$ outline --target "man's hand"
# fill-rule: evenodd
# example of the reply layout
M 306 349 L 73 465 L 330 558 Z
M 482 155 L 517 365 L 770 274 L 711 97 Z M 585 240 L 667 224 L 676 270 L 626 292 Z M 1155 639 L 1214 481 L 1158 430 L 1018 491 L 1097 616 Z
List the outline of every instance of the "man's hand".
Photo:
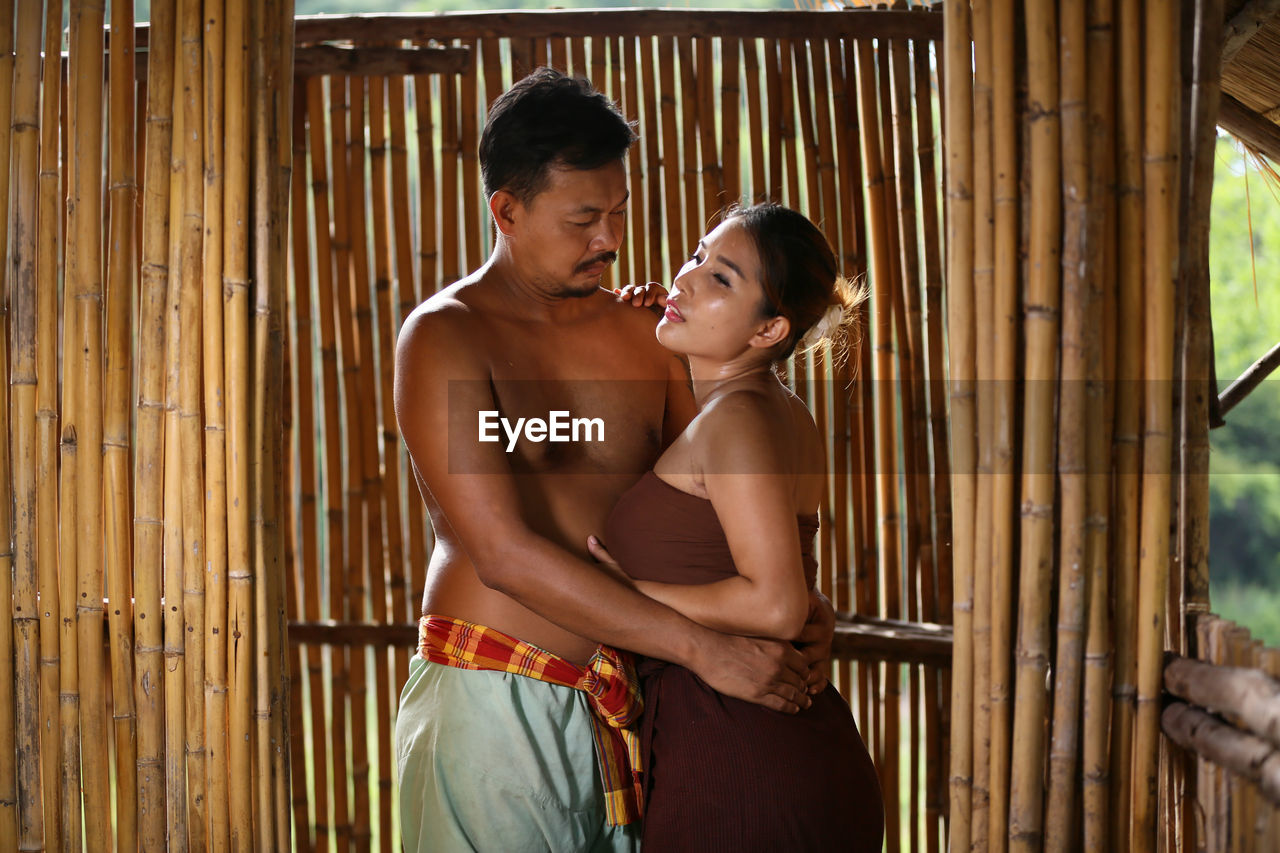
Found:
M 710 687 L 720 693 L 764 706 L 782 712 L 792 714 L 809 707 L 812 701 L 806 691 L 807 663 L 802 655 L 787 642 L 722 634 L 710 632 L 710 641 L 699 644 L 697 661 L 690 668 Z
M 820 591 L 812 590 L 809 597 L 810 606 L 807 620 L 797 641 L 797 645 L 806 662 L 808 669 L 806 681 L 808 694 L 814 695 L 824 690 L 829 679 L 831 651 L 835 624 L 835 611 L 830 601 Z
M 620 302 L 629 302 L 634 307 L 651 307 L 655 305 L 662 307 L 666 305 L 668 291 L 660 284 L 656 282 L 649 282 L 644 284 L 629 284 L 621 288 L 615 288 L 613 292 Z

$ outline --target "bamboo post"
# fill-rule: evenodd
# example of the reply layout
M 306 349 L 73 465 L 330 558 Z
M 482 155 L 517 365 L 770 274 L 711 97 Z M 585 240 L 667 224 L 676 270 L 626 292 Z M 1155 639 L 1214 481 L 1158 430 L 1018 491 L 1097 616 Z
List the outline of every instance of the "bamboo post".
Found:
M 184 82 L 186 46 L 180 40 L 174 77 L 173 140 L 169 173 L 170 195 L 169 263 L 164 311 L 166 315 L 164 357 L 165 362 L 163 489 L 163 551 L 162 588 L 164 603 L 164 751 L 166 802 L 166 833 L 181 847 L 188 845 L 185 732 L 186 708 L 185 640 L 183 598 L 184 563 L 183 488 L 183 444 L 179 422 L 179 397 L 183 364 L 181 314 L 183 267 L 185 143 L 186 110 L 180 107 Z M 180 37 L 182 24 L 180 8 L 178 22 Z
M 487 209 L 482 204 L 479 176 L 478 151 L 479 142 L 478 113 L 480 106 L 477 90 L 477 79 L 478 71 L 475 63 L 476 41 L 463 39 L 462 44 L 470 50 L 471 61 L 459 77 L 461 118 L 460 161 L 462 180 L 462 199 L 466 234 L 487 237 L 489 233 Z M 466 271 L 477 269 L 485 258 L 486 242 L 482 239 L 468 239 L 465 248 Z
M 64 368 L 68 383 L 77 384 L 76 403 L 65 418 L 84 453 L 77 453 L 77 506 L 76 616 L 80 700 L 81 756 L 84 790 L 85 836 L 89 850 L 102 849 L 110 837 L 108 746 L 106 719 L 106 687 L 102 663 L 104 577 L 102 563 L 102 298 L 102 182 L 98 165 L 102 157 L 103 5 L 86 1 L 71 6 L 69 120 L 71 173 L 68 192 L 66 288 L 71 325 L 63 329 L 69 344 L 65 349 L 79 351 Z
M 39 201 L 37 235 L 36 421 L 37 439 L 36 500 L 37 555 L 44 555 L 37 566 L 40 595 L 40 713 L 44 841 L 49 849 L 62 849 L 60 778 L 62 738 L 60 732 L 60 620 L 58 492 L 58 288 L 60 260 L 61 210 L 59 191 L 61 72 L 61 4 L 48 4 L 46 11 L 40 127 Z
M 722 141 L 721 152 L 722 178 L 720 187 L 723 194 L 722 203 L 733 203 L 742 197 L 741 181 L 740 94 L 741 58 L 741 38 L 722 37 L 720 43 L 721 52 L 720 91 Z
M 182 90 L 175 93 L 175 112 L 182 111 L 181 192 L 182 208 L 178 239 L 179 308 L 177 322 L 180 329 L 176 425 L 181 458 L 182 554 L 180 565 L 185 682 L 183 702 L 185 711 L 183 751 L 186 757 L 187 772 L 184 809 L 191 847 L 200 849 L 206 846 L 205 718 L 202 697 L 204 686 L 205 543 L 202 390 L 202 315 L 204 211 L 204 144 L 203 5 L 201 0 L 182 0 L 178 25 Z
M 392 263 L 388 217 L 388 159 L 386 95 L 388 80 L 373 78 L 369 82 L 370 100 L 371 209 L 373 218 L 374 294 L 379 322 L 376 337 L 381 353 L 377 388 L 381 393 L 381 409 L 374 398 L 375 383 L 370 376 L 364 397 L 368 404 L 367 422 L 375 423 L 381 414 L 381 427 L 366 431 L 366 479 L 376 491 L 376 500 L 371 506 L 378 518 L 370 517 L 370 619 L 379 625 L 388 623 L 388 576 L 403 572 L 399 550 L 398 478 L 391 463 L 398 446 L 389 444 L 389 437 L 394 436 L 393 359 L 389 357 L 395 337 L 391 311 Z M 380 838 L 384 846 L 392 836 L 392 751 L 390 722 L 394 716 L 389 649 L 374 649 L 379 817 Z M 374 365 L 375 334 L 370 315 L 369 288 L 357 292 L 362 320 L 362 359 L 372 373 Z M 379 447 L 386 453 L 385 477 L 379 472 Z
M 662 191 L 668 177 L 661 165 L 660 155 L 658 146 L 660 129 L 666 118 L 665 114 L 660 115 L 658 108 L 658 92 L 654 62 L 654 43 L 651 37 L 638 37 L 636 43 L 640 56 L 640 90 L 643 97 L 643 107 L 647 130 L 642 139 L 645 146 L 645 160 L 647 180 L 646 216 L 649 222 L 649 229 L 646 235 L 648 276 L 663 275 L 674 266 L 664 266 L 663 253 L 663 242 L 658 235 L 670 232 L 671 226 L 669 218 L 678 209 L 665 209 L 662 203 Z
M 1059 287 L 1061 274 L 1059 258 L 1060 216 L 1057 26 L 1050 9 L 1032 3 L 1025 13 L 1030 111 L 1029 156 L 1031 162 L 1028 304 L 1024 322 L 1026 379 L 1021 514 L 1021 547 L 1009 833 L 1010 850 L 1037 850 L 1041 845 L 1044 796 L 1046 679 L 1049 649 L 1050 586 L 1053 574 L 1054 459 Z
M 105 568 L 107 572 L 115 754 L 116 801 L 116 848 L 128 850 L 137 848 L 137 740 L 133 690 L 133 641 L 130 472 L 133 302 L 137 282 L 135 212 L 137 205 L 135 111 L 134 3 L 126 1 L 112 4 L 112 38 L 110 46 L 109 180 L 110 192 L 110 235 L 107 289 L 104 443 L 103 450 L 106 548 Z
M 724 189 L 723 174 L 719 153 L 721 149 L 717 142 L 715 94 L 717 90 L 714 79 L 716 66 L 712 61 L 712 38 L 709 34 L 696 39 L 693 46 L 696 64 L 696 82 L 699 152 L 701 177 L 702 217 L 698 220 L 703 228 L 711 227 L 715 217 L 726 201 L 722 195 Z
M 953 603 L 954 644 L 952 661 L 950 789 L 951 848 L 957 851 L 970 847 L 973 740 L 971 700 L 973 681 L 973 638 L 972 634 L 975 476 L 976 460 L 973 362 L 975 353 L 973 298 L 974 222 L 972 128 L 971 34 L 968 11 L 962 3 L 945 6 L 944 65 L 949 86 L 945 89 L 946 190 L 948 223 L 952 237 L 947 244 L 947 320 L 952 432 L 952 535 L 954 560 Z
M 439 189 L 439 218 L 441 230 L 441 270 L 440 287 L 450 284 L 461 277 L 459 249 L 459 220 L 461 216 L 459 205 L 459 177 L 460 161 L 458 83 L 452 77 L 443 75 L 439 79 L 441 91 L 441 128 L 442 142 L 440 150 L 441 170 Z
M 0 620 L 0 811 L 0 843 L 15 849 L 38 849 L 44 842 L 41 790 L 38 580 L 36 529 L 36 399 L 37 391 L 36 304 L 39 54 L 40 4 L 26 1 L 19 7 L 17 55 L 15 68 L 13 3 L 9 2 L 0 11 L 0 137 L 7 143 L 0 167 L 0 227 L 7 233 L 0 241 L 6 264 L 0 275 L 0 389 L 0 423 L 6 424 L 7 436 L 0 449 L 0 497 L 5 503 L 0 515 L 0 601 L 9 605 L 11 619 Z M 10 221 L 12 225 L 12 243 L 7 241 Z
M 940 240 L 937 204 L 937 174 L 933 136 L 933 97 L 930 79 L 930 43 L 918 41 L 913 45 L 920 197 L 923 231 L 923 271 L 925 299 L 928 404 L 931 450 L 933 461 L 933 514 L 939 534 L 934 551 L 935 584 L 934 595 L 925 597 L 922 618 L 934 622 L 950 616 L 951 563 L 951 537 L 944 532 L 951 530 L 951 520 L 945 391 Z M 936 853 L 944 805 L 946 780 L 943 771 L 941 706 L 946 696 L 940 692 L 939 670 L 926 667 L 925 696 L 927 740 L 926 755 L 926 850 Z
M 1115 401 L 1116 296 L 1115 181 L 1115 71 L 1111 0 L 1091 0 L 1087 13 L 1090 187 L 1088 220 L 1090 229 L 1089 298 L 1086 331 L 1088 359 L 1086 370 L 1088 386 L 1087 417 L 1091 426 L 1086 445 L 1087 524 L 1085 546 L 1085 569 L 1088 592 L 1087 629 L 1084 664 L 1082 775 L 1084 828 L 1081 837 L 1086 849 L 1106 851 L 1109 845 L 1109 813 L 1111 797 L 1108 736 L 1111 713 L 1110 686 L 1113 665 L 1110 611 L 1111 576 L 1107 551 L 1111 512 L 1111 440 Z
M 319 619 L 317 600 L 319 582 L 316 477 L 316 455 L 312 353 L 314 345 L 311 315 L 311 268 L 309 252 L 306 175 L 308 79 L 295 77 L 293 144 L 294 153 L 291 191 L 292 271 L 296 315 L 292 357 L 295 379 L 293 430 L 297 438 L 294 466 L 300 486 L 294 521 L 298 541 L 295 570 L 290 574 L 298 578 L 294 600 L 293 619 Z M 302 744 L 303 758 L 293 758 L 294 826 L 300 847 L 314 849 L 316 827 L 325 808 L 327 788 L 321 754 L 304 742 L 303 695 L 300 687 L 293 692 L 293 705 L 298 714 L 293 720 L 292 741 Z M 322 686 L 321 681 L 321 647 L 317 644 L 298 645 L 293 663 L 300 677 L 304 670 L 308 673 L 306 703 L 312 715 L 313 740 L 323 744 Z
M 150 29 L 146 148 L 144 171 L 141 286 L 137 355 L 139 368 L 136 413 L 136 451 L 134 457 L 134 599 L 135 699 L 138 718 L 138 800 L 140 845 L 152 850 L 164 846 L 166 837 L 165 803 L 164 734 L 160 688 L 163 683 L 161 585 L 160 571 L 163 564 L 163 489 L 165 428 L 163 415 L 166 313 L 165 304 L 168 271 L 170 183 L 167 176 L 171 160 L 175 8 L 172 0 L 153 3 Z
M 1118 316 L 1125 318 L 1129 331 L 1118 338 L 1116 354 L 1117 382 L 1114 442 L 1116 477 L 1116 533 L 1113 539 L 1115 650 L 1111 759 L 1111 849 L 1129 849 L 1133 791 L 1133 727 L 1136 693 L 1135 633 L 1138 574 L 1140 500 L 1141 419 L 1142 342 L 1145 335 L 1143 311 L 1143 253 L 1137 251 L 1144 241 L 1142 156 L 1141 19 L 1142 4 L 1127 0 L 1118 5 L 1116 18 L 1118 90 L 1127 96 L 1117 99 L 1117 163 L 1118 245 L 1127 248 L 1118 254 Z
M 1088 225 L 1089 201 L 1089 149 L 1086 131 L 1087 107 L 1086 9 L 1083 0 L 1071 0 L 1060 5 L 1060 59 L 1062 190 L 1063 206 L 1062 307 L 1058 457 L 1060 500 L 1056 663 L 1054 667 L 1053 712 L 1050 746 L 1045 847 L 1051 851 L 1065 851 L 1077 844 L 1074 824 L 1086 602 L 1087 473 L 1086 448 L 1095 426 L 1087 417 L 1087 365 L 1092 350 L 1088 336 L 1089 302 L 1087 268 L 1093 254 Z
M 224 371 L 227 482 L 227 644 L 227 772 L 233 783 L 228 786 L 228 838 L 232 849 L 246 850 L 253 846 L 251 762 L 252 664 L 254 660 L 253 565 L 250 560 L 249 471 L 249 296 L 250 142 L 247 110 L 224 111 L 223 297 Z M 223 97 L 226 103 L 248 103 L 249 10 L 244 0 L 226 0 Z
M 745 42 L 743 46 L 743 67 L 747 88 L 747 130 L 750 147 L 749 158 L 751 166 L 750 194 L 741 193 L 753 203 L 758 203 L 767 199 L 766 157 L 764 153 L 764 143 L 765 139 L 761 105 L 763 99 L 759 60 L 760 40 L 753 39 Z
M 1176 267 L 1177 128 L 1178 52 L 1176 5 L 1168 1 L 1145 6 L 1144 177 L 1145 190 L 1144 297 L 1144 378 L 1141 542 L 1137 607 L 1137 702 L 1134 740 L 1133 849 L 1138 852 L 1154 849 L 1156 821 L 1157 752 L 1159 741 L 1159 709 L 1169 571 L 1170 474 L 1172 415 L 1171 388 L 1173 357 L 1173 279 Z
M 440 280 L 437 235 L 437 217 L 435 149 L 430 78 L 423 76 L 414 78 L 414 107 L 418 140 L 419 224 L 419 245 L 420 277 L 415 297 L 406 301 L 406 288 L 401 291 L 401 316 L 406 316 L 420 300 L 435 292 Z M 409 565 L 406 574 L 406 610 L 402 612 L 407 620 L 416 621 L 421 604 L 416 599 L 425 587 L 427 545 L 423 504 L 408 460 L 407 451 L 400 447 L 398 458 L 404 477 L 408 511 Z M 407 671 L 407 661 L 400 665 Z
M 654 265 L 654 269 L 675 269 L 676 253 L 687 246 L 687 233 L 684 228 L 682 215 L 685 211 L 687 202 L 682 200 L 680 177 L 681 173 L 676 111 L 678 105 L 675 78 L 676 59 L 671 38 L 659 37 L 657 41 L 658 83 L 660 90 L 649 90 L 650 79 L 642 84 L 647 91 L 658 91 L 661 104 L 661 166 L 651 162 L 650 175 L 661 175 L 664 193 L 661 205 L 666 226 L 667 264 L 660 261 Z M 658 131 L 652 119 L 657 117 L 657 111 L 651 113 L 648 134 L 657 136 Z M 651 203 L 649 215 L 654 216 L 657 207 Z M 652 56 L 647 52 L 644 59 L 652 62 Z
M 648 116 L 642 117 L 642 107 L 637 79 L 639 75 L 636 53 L 639 39 L 621 38 L 614 40 L 614 80 L 622 79 L 622 108 L 627 118 L 646 129 L 640 140 L 630 147 L 628 153 L 628 177 L 631 203 L 628 208 L 628 215 L 630 235 L 624 246 L 628 260 L 629 280 L 633 282 L 649 281 L 650 272 L 648 261 L 651 240 L 648 230 L 647 188 L 655 186 L 656 176 L 646 170 L 646 163 L 643 154 L 651 146 Z
M 994 236 L 992 134 L 992 66 L 991 3 L 980 0 L 971 6 L 974 44 L 973 88 L 973 145 L 974 251 L 973 274 L 976 370 L 977 476 L 975 488 L 975 511 L 972 630 L 973 636 L 973 772 L 970 850 L 986 850 L 992 830 L 990 800 L 1004 792 L 992 790 L 990 778 L 991 722 L 991 679 L 992 659 L 1000 650 L 992 648 L 992 576 L 993 524 L 985 521 L 992 518 L 995 443 L 994 420 L 994 342 L 991 328 L 994 302 Z
M 680 116 L 681 165 L 679 171 L 683 193 L 682 213 L 684 226 L 684 236 L 680 243 L 667 247 L 672 254 L 671 269 L 676 269 L 677 251 L 689 251 L 703 233 L 704 218 L 699 165 L 699 137 L 704 130 L 699 124 L 699 115 L 701 111 L 699 81 L 694 64 L 694 45 L 691 38 L 682 36 L 675 39 L 678 74 L 677 82 L 670 91 L 670 96 L 677 105 Z M 664 150 L 664 169 L 667 165 L 665 158 L 671 156 Z M 677 163 L 673 157 L 670 165 Z
M 224 276 L 225 179 L 224 129 L 227 125 L 224 75 L 215 71 L 225 67 L 226 9 L 224 0 L 205 0 L 203 43 L 205 69 L 203 130 L 204 160 L 202 273 L 204 280 L 201 323 L 204 414 L 205 505 L 203 509 L 205 558 L 203 636 L 203 706 L 205 721 L 219 721 L 206 727 L 204 760 L 206 803 L 204 835 L 210 850 L 226 850 L 230 839 L 228 753 L 229 745 L 223 720 L 227 719 L 227 646 L 228 528 L 226 428 L 224 303 L 222 283 Z
M 321 357 L 324 465 L 325 469 L 327 572 L 331 579 L 339 577 L 343 550 L 342 495 L 335 472 L 341 471 L 341 442 L 337 393 L 337 354 L 334 339 L 332 312 L 333 252 L 330 242 L 329 189 L 324 124 L 324 95 L 322 78 L 308 80 L 308 104 L 312 195 L 315 226 L 316 272 L 320 353 Z M 333 821 L 328 820 L 330 788 L 326 780 L 328 744 L 332 738 L 332 729 L 346 725 L 342 697 L 346 684 L 345 652 L 341 647 L 330 647 L 332 723 L 325 725 L 324 697 L 320 664 L 312 672 L 312 721 L 316 800 L 316 847 L 326 849 L 330 846 L 329 835 L 346 822 L 345 780 L 345 751 L 334 751 L 332 791 L 334 796 Z M 320 616 L 318 575 L 311 593 L 311 613 Z M 329 618 L 342 618 L 330 605 Z

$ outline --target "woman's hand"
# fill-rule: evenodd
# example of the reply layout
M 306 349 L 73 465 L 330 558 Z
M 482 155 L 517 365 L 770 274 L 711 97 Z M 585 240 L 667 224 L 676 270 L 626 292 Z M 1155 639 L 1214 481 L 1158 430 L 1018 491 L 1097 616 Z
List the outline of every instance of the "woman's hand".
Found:
M 809 666 L 806 682 L 807 691 L 811 695 L 815 695 L 825 689 L 829 679 L 831 651 L 835 625 L 835 611 L 830 601 L 819 591 L 811 589 L 809 598 L 810 604 L 808 617 L 796 644 Z
M 621 288 L 615 288 L 614 292 L 620 302 L 629 302 L 634 307 L 643 307 L 648 308 L 656 305 L 663 308 L 666 304 L 668 291 L 660 284 L 656 282 L 648 282 L 644 284 L 629 284 Z

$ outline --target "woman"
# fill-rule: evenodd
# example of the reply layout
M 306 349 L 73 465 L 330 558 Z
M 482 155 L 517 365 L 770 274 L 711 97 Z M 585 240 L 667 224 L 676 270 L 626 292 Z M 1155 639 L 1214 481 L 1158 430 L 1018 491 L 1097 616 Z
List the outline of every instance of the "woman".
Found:
M 588 544 L 596 558 L 629 576 L 640 590 L 698 622 L 722 631 L 792 640 L 802 628 L 816 571 L 812 548 L 825 479 L 823 441 L 807 408 L 776 378 L 775 365 L 790 356 L 799 342 L 808 347 L 824 337 L 846 338 L 859 295 L 837 278 L 834 254 L 824 236 L 807 218 L 782 206 L 768 204 L 735 210 L 703 239 L 675 279 L 656 336 L 665 347 L 687 356 L 699 413 L 644 477 L 620 499 L 605 527 L 608 552 L 593 536 Z M 814 697 L 813 706 L 792 717 L 720 695 L 682 667 L 644 659 L 640 664 L 645 703 L 642 736 L 646 761 L 644 848 L 653 851 L 782 851 L 881 850 L 883 807 L 876 774 L 847 705 L 831 685 Z

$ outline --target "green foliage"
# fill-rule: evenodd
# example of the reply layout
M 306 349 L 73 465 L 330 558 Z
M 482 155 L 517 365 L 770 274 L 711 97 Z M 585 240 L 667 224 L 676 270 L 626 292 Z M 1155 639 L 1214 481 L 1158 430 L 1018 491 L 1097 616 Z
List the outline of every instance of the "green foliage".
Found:
M 1226 416 L 1227 425 L 1211 432 L 1210 533 L 1213 610 L 1250 628 L 1270 644 L 1280 644 L 1280 444 L 1274 439 L 1280 424 L 1280 378 L 1265 381 Z M 1215 357 L 1220 391 L 1280 340 L 1280 192 L 1250 162 L 1246 181 L 1246 159 L 1233 139 L 1219 139 L 1214 184 L 1210 252 Z

